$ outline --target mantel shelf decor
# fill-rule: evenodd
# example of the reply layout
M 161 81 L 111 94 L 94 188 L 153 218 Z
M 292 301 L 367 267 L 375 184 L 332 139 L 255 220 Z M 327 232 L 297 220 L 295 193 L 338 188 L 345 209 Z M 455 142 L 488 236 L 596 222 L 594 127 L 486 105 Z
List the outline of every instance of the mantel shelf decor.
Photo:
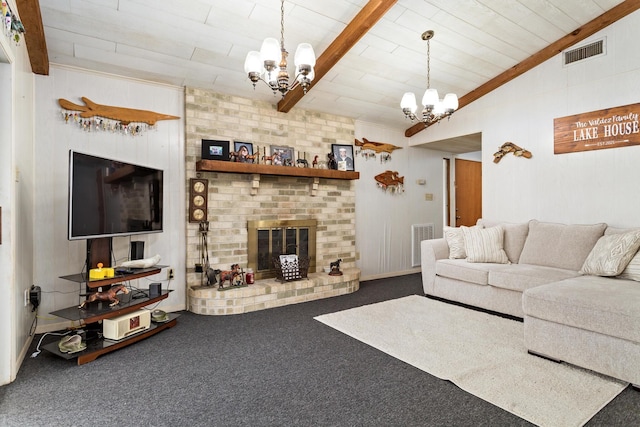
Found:
M 155 126 L 156 122 L 160 120 L 172 120 L 179 119 L 180 117 L 143 110 L 98 104 L 85 97 L 81 98 L 85 105 L 80 105 L 61 98 L 57 101 L 64 110 L 62 114 L 63 119 L 67 122 L 71 121 L 75 122 L 86 131 L 103 131 L 120 132 L 125 134 L 136 135 Z

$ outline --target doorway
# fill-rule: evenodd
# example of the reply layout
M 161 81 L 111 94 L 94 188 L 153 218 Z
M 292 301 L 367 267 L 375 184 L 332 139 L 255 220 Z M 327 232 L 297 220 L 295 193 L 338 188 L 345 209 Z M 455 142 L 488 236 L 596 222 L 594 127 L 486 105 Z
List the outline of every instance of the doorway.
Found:
M 459 159 L 455 159 L 455 176 L 454 180 L 455 196 L 455 226 L 474 226 L 482 214 L 482 163 L 477 161 Z

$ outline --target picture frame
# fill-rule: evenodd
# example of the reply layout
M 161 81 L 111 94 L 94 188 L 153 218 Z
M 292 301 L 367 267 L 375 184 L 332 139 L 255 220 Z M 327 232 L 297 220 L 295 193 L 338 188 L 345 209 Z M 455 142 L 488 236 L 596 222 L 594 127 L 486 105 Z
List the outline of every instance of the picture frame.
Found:
M 253 144 L 249 142 L 238 141 L 234 141 L 234 153 L 236 153 L 235 160 L 236 162 L 245 163 L 254 163 L 254 151 Z
M 338 166 L 338 170 L 349 171 L 355 171 L 354 158 L 354 149 L 353 145 L 333 144 L 331 150 L 334 155 Z
M 289 166 L 295 166 L 295 160 L 294 151 L 293 147 L 283 146 L 271 146 L 270 151 L 271 149 L 272 165 Z
M 205 160 L 210 160 L 229 161 L 229 153 L 230 141 L 226 140 L 216 140 L 202 139 L 202 147 L 201 158 Z

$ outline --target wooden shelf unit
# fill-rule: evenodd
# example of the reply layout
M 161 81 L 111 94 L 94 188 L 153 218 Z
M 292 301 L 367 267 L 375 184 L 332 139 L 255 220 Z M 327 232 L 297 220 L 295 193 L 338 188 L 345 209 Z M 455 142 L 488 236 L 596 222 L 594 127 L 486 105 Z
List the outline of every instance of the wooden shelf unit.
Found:
M 86 328 L 101 331 L 101 326 L 98 322 L 136 311 L 144 307 L 168 298 L 170 291 L 166 290 L 156 297 L 150 298 L 147 291 L 138 290 L 125 294 L 118 294 L 119 304 L 110 307 L 108 302 L 93 302 L 88 304 L 85 309 L 79 309 L 77 305 L 52 312 L 50 314 L 73 321 L 82 322 Z M 87 337 L 87 348 L 77 353 L 69 354 L 60 352 L 58 348 L 58 341 L 47 344 L 41 348 L 66 359 L 77 358 L 78 366 L 92 361 L 101 355 L 108 353 L 129 345 L 156 334 L 161 331 L 176 325 L 178 315 L 169 314 L 169 320 L 164 323 L 153 323 L 149 329 L 120 340 L 111 340 L 101 337 L 101 332 L 94 337 Z M 85 274 L 78 274 L 63 276 L 61 278 L 79 283 L 86 283 L 88 288 L 108 287 L 114 284 L 153 275 L 159 273 L 164 266 L 156 266 L 149 268 L 136 270 L 132 273 L 125 273 L 113 278 L 87 281 Z

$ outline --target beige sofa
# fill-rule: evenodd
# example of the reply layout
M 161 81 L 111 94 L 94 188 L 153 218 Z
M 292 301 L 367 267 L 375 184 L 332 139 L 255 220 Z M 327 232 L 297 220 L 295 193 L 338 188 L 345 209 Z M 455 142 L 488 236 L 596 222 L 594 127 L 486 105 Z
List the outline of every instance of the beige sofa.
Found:
M 640 245 L 640 230 L 615 229 L 604 224 L 571 225 L 534 221 L 519 224 L 499 223 L 480 219 L 476 228 L 445 229 L 445 238 L 422 241 L 421 246 L 423 287 L 426 295 L 440 298 L 524 319 L 524 343 L 530 352 L 570 363 L 632 383 L 637 387 L 640 382 L 640 256 L 637 252 Z

